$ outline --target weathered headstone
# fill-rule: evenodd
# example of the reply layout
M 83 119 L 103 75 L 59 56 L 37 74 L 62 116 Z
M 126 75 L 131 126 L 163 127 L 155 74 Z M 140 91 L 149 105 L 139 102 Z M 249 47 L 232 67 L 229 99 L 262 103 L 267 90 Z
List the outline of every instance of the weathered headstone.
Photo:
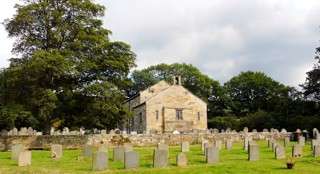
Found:
M 52 144 L 51 147 L 51 152 L 55 152 L 56 154 L 56 158 L 61 158 L 62 156 L 62 145 L 60 144 Z
M 315 145 L 314 148 L 314 157 L 320 156 L 320 145 Z
M 105 130 L 101 130 L 100 134 L 102 135 L 106 135 L 107 134 L 107 130 L 103 129 Z
M 25 146 L 21 144 L 15 144 L 17 145 L 12 145 L 11 152 L 11 159 L 18 159 L 19 157 L 19 153 L 25 150 Z
M 166 167 L 168 164 L 168 152 L 167 150 L 155 149 L 154 150 L 153 163 L 153 167 Z
M 3 129 L 0 134 L 2 136 L 8 136 L 8 131 L 4 129 Z
M 205 150 L 204 146 L 206 142 L 207 144 L 209 141 L 210 140 L 203 139 L 201 142 L 201 150 L 204 151 Z
M 243 149 L 246 150 L 248 150 L 248 142 L 253 140 L 251 136 L 247 136 L 245 137 L 244 138 L 244 145 Z
M 169 145 L 168 145 L 164 143 L 158 143 L 158 144 L 157 148 L 161 150 L 166 150 L 168 154 L 168 158 L 169 156 Z
M 31 151 L 23 151 L 19 153 L 18 160 L 18 166 L 26 166 L 31 165 Z
M 138 152 L 130 151 L 129 152 L 125 152 L 124 167 L 126 169 L 134 168 L 138 168 L 139 166 L 139 154 Z
M 272 148 L 272 143 L 275 141 L 272 139 L 268 139 L 268 147 L 271 148 Z
M 302 157 L 302 146 L 301 146 L 298 144 L 297 144 L 293 146 L 292 151 L 292 157 L 298 158 Z
M 190 147 L 189 142 L 185 141 L 184 140 L 181 144 L 181 152 L 189 152 Z
M 269 131 L 269 130 L 265 128 L 266 129 L 263 129 L 264 134 L 265 133 L 268 133 Z
M 260 145 L 256 144 L 250 144 L 248 150 L 248 160 L 251 161 L 256 161 L 260 159 Z
M 92 145 L 90 145 L 86 144 L 82 149 L 82 156 L 85 157 L 92 157 L 93 153 L 93 149 Z
M 227 150 L 231 150 L 232 148 L 232 141 L 230 140 L 226 140 L 226 148 Z
M 210 147 L 215 147 L 213 143 L 207 142 L 209 143 L 205 143 L 204 148 L 205 149 L 204 151 L 204 155 L 205 157 L 207 153 L 206 149 Z
M 319 132 L 317 128 L 313 128 L 313 139 L 318 139 L 318 134 Z
M 216 140 L 214 146 L 215 144 L 215 148 L 216 146 L 220 151 L 222 147 L 222 141 L 220 140 Z
M 69 128 L 68 127 L 64 127 L 62 133 L 62 135 L 69 135 Z
M 285 150 L 284 147 L 280 146 L 282 145 L 277 145 L 275 148 L 275 158 L 278 159 L 282 159 L 286 158 Z
M 121 134 L 121 130 L 119 129 L 115 129 L 115 134 Z
M 35 134 L 32 133 L 34 133 L 32 127 L 29 127 L 27 130 L 27 135 L 31 136 Z
M 284 147 L 286 147 L 290 146 L 290 138 L 289 137 L 285 137 L 284 140 Z
M 123 147 L 125 147 L 125 152 L 128 152 L 133 151 L 133 145 L 130 143 L 125 143 L 124 142 Z
M 282 128 L 281 131 L 281 133 L 287 133 L 286 129 Z
M 219 161 L 219 149 L 216 147 L 209 147 L 207 148 L 206 149 L 206 161 L 208 164 L 212 164 L 220 162 Z
M 108 167 L 108 153 L 106 152 L 99 151 L 94 153 L 93 152 L 92 159 L 92 167 L 93 171 L 99 171 L 106 170 Z
M 304 146 L 305 144 L 305 137 L 301 136 L 300 135 L 298 142 L 298 143 L 300 146 Z
M 244 127 L 243 130 L 244 133 L 248 133 L 249 131 L 248 127 Z
M 113 161 L 115 162 L 124 161 L 125 149 L 125 147 L 114 147 Z
M 187 164 L 187 159 L 186 155 L 182 152 L 181 152 L 177 155 L 176 160 L 177 167 L 178 166 L 186 166 Z
M 13 136 L 14 135 L 18 135 L 18 129 L 17 128 L 13 128 L 12 131 Z
M 137 135 L 137 132 L 135 131 L 131 131 L 131 135 Z
M 114 131 L 113 129 L 109 131 L 109 134 L 113 135 L 114 133 L 115 135 L 115 129 Z

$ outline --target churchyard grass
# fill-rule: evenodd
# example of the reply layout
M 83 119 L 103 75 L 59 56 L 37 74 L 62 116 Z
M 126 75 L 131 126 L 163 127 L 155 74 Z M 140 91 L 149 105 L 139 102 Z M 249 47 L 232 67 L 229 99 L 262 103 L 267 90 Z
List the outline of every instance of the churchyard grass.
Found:
M 320 157 L 314 157 L 310 142 L 309 140 L 303 148 L 303 157 L 296 159 L 296 166 L 292 169 L 287 169 L 285 163 L 286 159 L 280 159 L 276 160 L 271 148 L 268 148 L 267 141 L 256 142 L 260 145 L 260 161 L 248 161 L 248 155 L 246 150 L 242 150 L 243 146 L 243 143 L 233 143 L 232 150 L 226 150 L 223 142 L 223 147 L 219 153 L 220 162 L 217 164 L 206 164 L 206 160 L 203 151 L 201 151 L 200 145 L 190 145 L 190 151 L 186 152 L 188 163 L 187 167 L 180 167 L 176 166 L 176 156 L 180 151 L 180 146 L 170 146 L 168 165 L 168 167 L 158 168 L 153 168 L 153 149 L 156 147 L 133 147 L 134 151 L 140 152 L 140 161 L 138 169 L 124 169 L 124 165 L 123 162 L 112 162 L 113 150 L 109 147 L 109 163 L 108 172 L 117 173 L 160 173 L 158 174 L 173 173 L 244 173 L 300 173 L 320 173 Z M 53 161 L 51 158 L 51 151 L 32 151 L 32 165 L 30 166 L 18 167 L 18 160 L 10 160 L 10 152 L 0 152 L 0 174 L 15 173 L 25 173 L 23 174 L 33 173 L 105 173 L 105 171 L 92 171 L 92 158 L 77 158 L 82 154 L 81 150 L 63 150 L 63 157 Z M 290 157 L 292 146 L 298 142 L 291 142 L 289 147 L 286 147 L 286 155 Z M 282 145 L 283 145 L 283 142 L 277 142 Z

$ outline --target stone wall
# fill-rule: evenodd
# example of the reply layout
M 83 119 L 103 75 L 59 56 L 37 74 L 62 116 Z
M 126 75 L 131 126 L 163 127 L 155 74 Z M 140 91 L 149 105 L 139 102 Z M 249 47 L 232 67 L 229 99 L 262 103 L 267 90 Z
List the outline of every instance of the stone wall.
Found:
M 168 134 L 162 134 L 148 135 L 144 134 L 132 135 L 100 135 L 102 134 L 94 135 L 69 135 L 47 136 L 0 136 L 0 151 L 6 151 L 10 150 L 13 144 L 23 144 L 29 149 L 40 149 L 48 150 L 51 144 L 62 144 L 64 149 L 81 149 L 84 144 L 90 144 L 96 147 L 102 142 L 108 142 L 110 147 L 118 146 L 124 143 L 131 143 L 135 146 L 156 146 L 159 142 L 166 143 L 169 145 L 179 145 L 183 141 L 187 141 L 192 144 L 196 144 L 200 143 L 202 139 L 206 139 L 210 141 L 219 140 L 225 141 L 229 139 L 235 142 L 243 142 L 244 136 L 252 136 L 254 140 L 263 140 L 274 139 L 280 141 L 282 141 L 285 137 L 289 137 L 291 133 L 278 133 L 260 132 L 255 133 L 227 133 L 193 134 L 182 134 L 178 135 Z

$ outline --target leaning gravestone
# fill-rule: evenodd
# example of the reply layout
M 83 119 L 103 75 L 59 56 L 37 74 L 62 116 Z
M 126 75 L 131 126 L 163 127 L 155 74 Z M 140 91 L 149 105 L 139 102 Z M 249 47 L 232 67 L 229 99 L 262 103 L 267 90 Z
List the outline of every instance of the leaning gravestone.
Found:
M 216 147 L 209 147 L 207 148 L 206 149 L 206 161 L 208 164 L 212 164 L 220 162 L 219 161 L 219 149 Z
M 189 152 L 189 148 L 190 150 L 189 146 L 190 148 L 189 142 L 185 141 L 184 140 L 181 144 L 181 152 Z
M 83 147 L 82 152 L 82 156 L 85 157 L 92 157 L 93 153 L 93 149 L 92 145 L 87 145 L 87 144 Z
M 176 160 L 176 165 L 179 166 L 186 166 L 187 164 L 187 159 L 186 155 L 182 152 L 181 152 L 177 155 Z
M 99 171 L 106 170 L 108 167 L 108 153 L 106 152 L 99 151 L 95 153 L 93 153 L 92 158 L 92 167 L 93 171 Z
M 18 162 L 18 166 L 26 166 L 31 165 L 31 151 L 23 151 L 19 153 Z
M 260 159 L 260 145 L 256 144 L 250 144 L 248 150 L 248 160 L 251 161 L 256 161 Z
M 12 145 L 11 152 L 11 159 L 18 159 L 19 155 L 19 153 L 25 150 L 25 146 L 21 144 L 15 144 L 17 145 Z
M 248 150 L 248 145 L 249 143 L 248 142 L 253 140 L 252 137 L 248 136 L 247 135 L 244 139 L 244 145 L 243 149 L 246 150 Z
M 115 162 L 124 161 L 125 149 L 125 147 L 114 147 L 113 161 Z
M 320 156 L 320 145 L 315 145 L 313 151 L 314 149 L 314 157 Z
M 62 145 L 60 144 L 52 144 L 51 147 L 51 152 L 55 152 L 56 154 L 56 158 L 61 158 L 62 156 Z
M 207 144 L 209 141 L 205 139 L 203 139 L 201 143 L 201 150 L 204 151 L 205 150 L 204 146 L 206 142 Z
M 286 147 L 290 146 L 290 138 L 289 137 L 285 137 L 284 140 L 284 147 Z
M 275 158 L 278 159 L 282 159 L 286 158 L 285 150 L 284 147 L 280 146 L 282 145 L 277 145 L 275 148 Z
M 226 148 L 227 150 L 231 150 L 232 148 L 232 141 L 231 140 L 227 140 L 226 143 Z
M 297 144 L 293 146 L 292 151 L 292 157 L 298 158 L 302 157 L 302 146 L 301 146 L 298 144 Z
M 154 150 L 153 163 L 153 167 L 166 167 L 168 164 L 168 152 L 167 150 L 155 149 Z
M 136 168 L 140 167 L 139 166 L 139 154 L 138 152 L 130 151 L 125 153 L 124 166 L 125 169 Z

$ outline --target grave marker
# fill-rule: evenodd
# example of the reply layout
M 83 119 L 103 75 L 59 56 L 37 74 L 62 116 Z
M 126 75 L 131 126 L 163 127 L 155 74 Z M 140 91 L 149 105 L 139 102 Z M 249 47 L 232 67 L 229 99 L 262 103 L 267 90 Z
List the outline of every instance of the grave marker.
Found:
M 140 167 L 139 166 L 139 154 L 138 152 L 130 151 L 125 153 L 124 166 L 125 169 L 136 168 Z
M 93 153 L 92 160 L 92 167 L 93 171 L 99 171 L 106 170 L 108 167 L 108 153 L 106 152 L 99 151 L 95 153 Z

